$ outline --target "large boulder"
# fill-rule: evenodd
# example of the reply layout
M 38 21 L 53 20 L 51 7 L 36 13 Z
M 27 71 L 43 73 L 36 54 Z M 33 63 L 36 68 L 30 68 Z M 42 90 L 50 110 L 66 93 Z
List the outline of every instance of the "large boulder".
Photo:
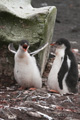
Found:
M 3 45 L 7 46 L 8 44 L 12 42 L 15 44 L 16 44 L 22 39 L 26 39 L 30 42 L 31 46 L 31 51 L 33 51 L 39 48 L 39 46 L 40 46 L 48 42 L 50 43 L 52 39 L 54 26 L 56 17 L 56 7 L 54 6 L 50 6 L 39 8 L 33 8 L 31 5 L 31 0 L 0 0 L 0 43 L 3 47 Z M 48 44 L 47 48 L 38 54 L 38 62 L 41 68 L 41 74 L 43 73 L 45 66 L 46 63 L 48 58 L 50 48 Z M 6 75 L 9 69 L 11 72 L 13 69 L 11 68 L 13 68 L 11 60 L 9 57 L 12 57 L 13 60 L 13 56 L 7 51 L 7 47 L 6 48 L 2 50 L 5 51 L 6 58 L 4 64 L 5 67 L 0 68 L 0 71 L 6 71 Z M 3 63 L 0 63 L 0 67 L 2 64 Z M 2 55 L 1 57 L 0 59 L 2 59 Z M 8 63 L 6 61 L 7 59 Z M 3 48 L 2 46 L 1 49 Z M 9 67 L 10 64 L 10 69 Z M 2 54 L 1 52 L 0 54 Z M 2 75 L 2 72 L 1 73 Z

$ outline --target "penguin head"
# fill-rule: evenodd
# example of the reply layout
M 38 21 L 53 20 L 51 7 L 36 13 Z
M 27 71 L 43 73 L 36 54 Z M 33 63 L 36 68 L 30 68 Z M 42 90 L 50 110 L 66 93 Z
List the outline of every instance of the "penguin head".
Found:
M 64 38 L 61 38 L 59 39 L 54 43 L 50 45 L 55 46 L 58 48 L 63 49 L 70 50 L 71 46 L 69 41 L 68 40 Z
M 19 46 L 20 50 L 23 50 L 21 51 L 26 52 L 28 50 L 29 46 L 29 44 L 27 40 L 21 40 Z

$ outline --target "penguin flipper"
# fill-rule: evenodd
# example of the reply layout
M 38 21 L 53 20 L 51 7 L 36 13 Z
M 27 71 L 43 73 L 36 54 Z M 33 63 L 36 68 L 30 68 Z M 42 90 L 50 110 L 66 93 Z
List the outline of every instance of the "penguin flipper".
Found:
M 30 55 L 34 55 L 33 56 L 37 54 L 48 46 L 48 43 L 46 43 L 46 44 L 42 46 L 37 50 L 33 52 L 30 53 Z
M 67 58 L 67 56 L 65 56 L 64 60 L 61 67 L 59 72 L 58 75 L 58 80 L 60 88 L 61 89 L 63 89 L 62 80 L 63 80 L 65 76 L 68 71 Z
M 17 52 L 13 45 L 13 43 L 10 43 L 8 46 L 9 51 L 15 54 Z

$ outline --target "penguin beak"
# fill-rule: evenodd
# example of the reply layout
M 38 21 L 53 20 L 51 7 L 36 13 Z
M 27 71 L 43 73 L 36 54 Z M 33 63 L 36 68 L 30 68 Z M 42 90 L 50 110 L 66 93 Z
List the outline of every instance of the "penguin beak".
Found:
M 23 50 L 26 52 L 28 48 L 28 45 L 26 44 L 23 45 Z
M 56 44 L 54 43 L 49 44 L 52 46 L 53 46 Z

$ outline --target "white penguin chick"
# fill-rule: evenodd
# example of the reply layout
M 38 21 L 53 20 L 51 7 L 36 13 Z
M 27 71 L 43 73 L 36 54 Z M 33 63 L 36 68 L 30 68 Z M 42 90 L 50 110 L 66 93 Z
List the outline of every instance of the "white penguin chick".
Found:
M 15 59 L 14 71 L 14 75 L 15 79 L 21 87 L 26 88 L 34 87 L 37 88 L 41 88 L 42 86 L 42 78 L 41 78 L 39 70 L 37 66 L 35 58 L 28 53 L 29 44 L 27 40 L 22 40 L 19 45 L 19 47 L 16 53 L 15 54 L 14 61 Z
M 56 47 L 56 51 L 55 52 L 56 56 L 54 61 L 50 72 L 48 78 L 48 84 L 50 88 L 55 90 L 59 92 L 62 95 L 68 93 L 76 93 L 77 91 L 78 74 L 78 69 L 76 60 L 74 55 L 71 50 L 71 46 L 69 41 L 63 38 L 61 38 L 57 40 L 53 45 L 57 46 Z

